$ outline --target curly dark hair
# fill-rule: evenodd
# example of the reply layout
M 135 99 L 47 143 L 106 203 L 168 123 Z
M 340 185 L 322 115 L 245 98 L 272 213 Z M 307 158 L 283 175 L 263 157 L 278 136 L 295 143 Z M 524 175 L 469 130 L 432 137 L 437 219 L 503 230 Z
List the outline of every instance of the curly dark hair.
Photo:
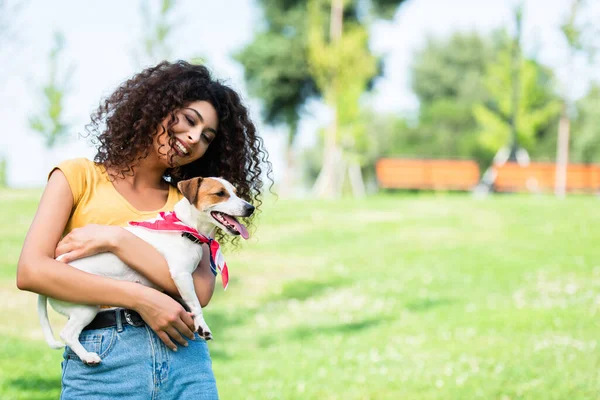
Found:
M 91 116 L 91 121 L 86 127 L 86 131 L 94 136 L 93 141 L 98 148 L 94 161 L 119 172 L 119 176 L 131 175 L 136 164 L 148 155 L 158 128 L 167 116 L 171 116 L 167 128 L 171 147 L 175 140 L 171 127 L 177 123 L 176 112 L 195 101 L 207 101 L 215 108 L 219 121 L 217 135 L 201 158 L 187 165 L 166 169 L 165 178 L 172 186 L 182 180 L 197 177 L 220 176 L 231 182 L 237 189 L 238 195 L 259 208 L 262 203 L 261 197 L 263 167 L 272 186 L 272 168 L 261 137 L 257 135 L 256 129 L 249 117 L 248 112 L 237 93 L 220 81 L 213 78 L 206 66 L 190 64 L 184 61 L 170 62 L 164 61 L 144 70 L 123 83 L 107 98 L 102 101 L 99 107 Z M 218 240 L 227 242 L 230 237 L 218 231 Z M 251 228 L 255 214 L 246 222 Z

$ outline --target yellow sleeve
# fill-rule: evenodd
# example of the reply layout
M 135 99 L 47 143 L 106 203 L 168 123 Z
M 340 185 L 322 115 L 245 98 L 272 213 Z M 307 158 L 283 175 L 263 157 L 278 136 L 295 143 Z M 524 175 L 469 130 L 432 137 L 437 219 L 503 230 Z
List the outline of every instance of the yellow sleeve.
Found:
M 88 171 L 92 162 L 84 158 L 77 158 L 75 159 L 65 160 L 53 168 L 49 173 L 48 178 L 55 170 L 59 169 L 65 176 L 68 182 L 73 196 L 74 204 L 75 206 L 80 201 L 85 191 L 87 182 Z

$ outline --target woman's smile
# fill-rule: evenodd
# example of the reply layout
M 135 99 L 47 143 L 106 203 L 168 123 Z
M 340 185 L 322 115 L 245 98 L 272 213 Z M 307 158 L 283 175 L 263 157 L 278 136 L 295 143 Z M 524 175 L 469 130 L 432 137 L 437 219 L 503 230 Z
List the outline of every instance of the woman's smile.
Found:
M 189 155 L 190 155 L 191 151 L 188 145 L 184 143 L 181 139 L 177 138 L 176 137 L 174 145 L 174 149 L 178 156 L 181 157 L 185 157 Z
M 176 113 L 175 123 L 171 125 L 172 138 L 167 132 L 167 127 L 171 121 L 168 117 L 163 121 L 162 126 L 164 132 L 156 137 L 155 142 L 155 148 L 158 154 L 159 158 L 164 160 L 169 167 L 188 164 L 197 160 L 203 156 L 211 142 L 215 139 L 218 126 L 218 117 L 215 109 L 212 104 L 206 101 L 194 101 L 183 108 Z

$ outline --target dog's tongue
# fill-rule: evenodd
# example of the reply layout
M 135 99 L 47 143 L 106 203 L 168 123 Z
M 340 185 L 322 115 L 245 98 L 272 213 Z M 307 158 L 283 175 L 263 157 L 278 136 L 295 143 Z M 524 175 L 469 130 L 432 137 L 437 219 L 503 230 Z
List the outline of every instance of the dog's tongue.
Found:
M 249 234 L 246 227 L 237 220 L 237 219 L 225 214 L 223 214 L 223 216 L 230 224 L 234 225 L 240 234 L 244 239 L 248 239 L 249 238 Z

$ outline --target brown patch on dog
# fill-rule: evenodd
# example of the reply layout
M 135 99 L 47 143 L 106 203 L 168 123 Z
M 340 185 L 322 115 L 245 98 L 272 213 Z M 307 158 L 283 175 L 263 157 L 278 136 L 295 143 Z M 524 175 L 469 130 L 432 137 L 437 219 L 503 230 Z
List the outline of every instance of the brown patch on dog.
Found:
M 214 179 L 206 178 L 203 183 L 199 189 L 195 205 L 200 210 L 212 205 L 218 203 L 227 201 L 230 197 L 229 193 L 222 183 Z
M 200 187 L 202 186 L 203 178 L 201 177 L 197 177 L 178 182 L 177 186 L 179 190 L 190 203 L 191 204 L 195 204 L 197 200 Z

